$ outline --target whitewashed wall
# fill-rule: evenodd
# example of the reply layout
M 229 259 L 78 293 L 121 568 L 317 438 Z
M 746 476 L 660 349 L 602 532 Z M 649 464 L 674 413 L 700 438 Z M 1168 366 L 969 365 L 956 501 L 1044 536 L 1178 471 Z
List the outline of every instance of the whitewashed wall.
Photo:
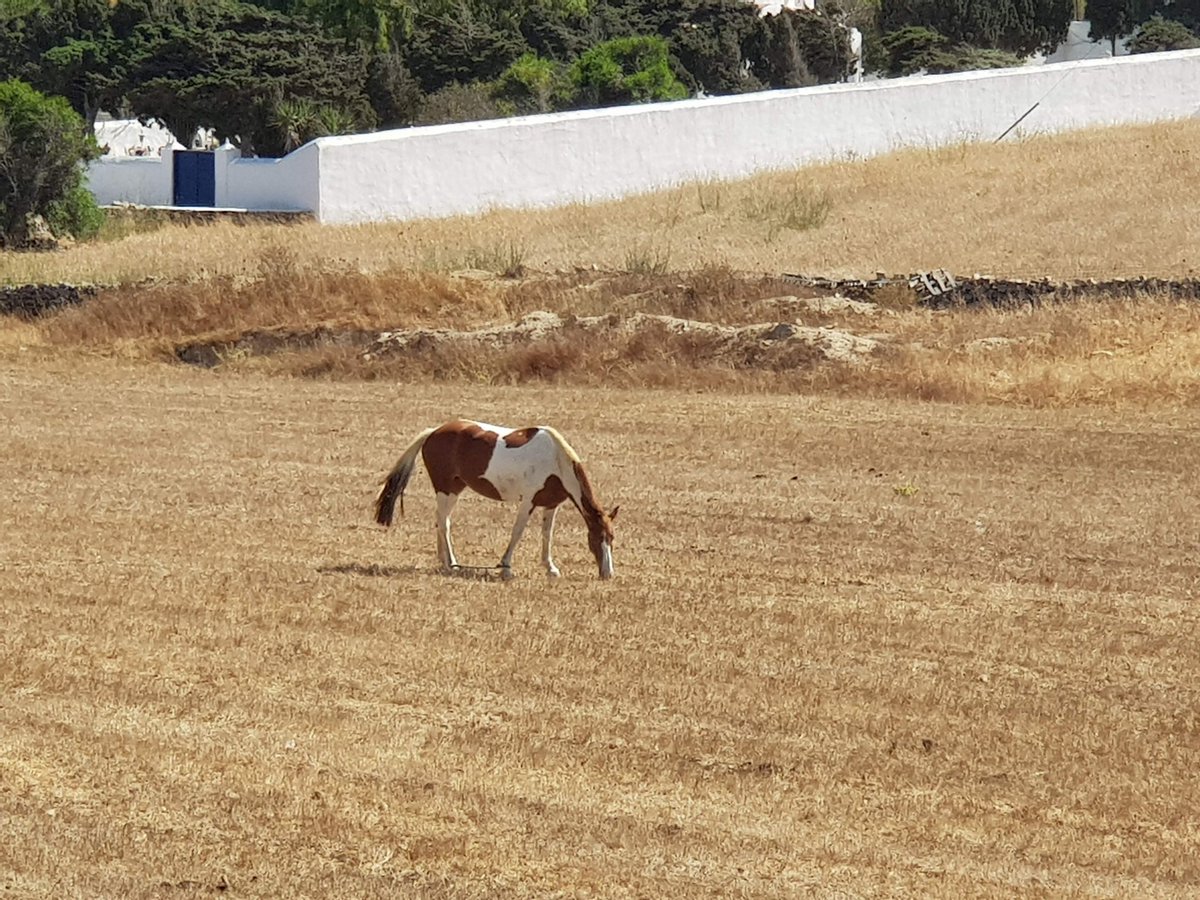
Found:
M 311 142 L 283 158 L 238 158 L 236 149 L 229 147 L 218 150 L 216 206 L 244 209 L 276 211 L 314 211 L 318 209 L 319 149 Z M 226 164 L 222 165 L 222 153 L 229 154 Z
M 995 139 L 1037 103 L 1016 134 L 1057 131 L 1093 125 L 1162 120 L 1196 115 L 1200 102 L 1200 50 L 1093 61 L 820 87 L 649 105 L 317 139 L 320 152 L 319 220 L 333 223 L 445 216 L 502 207 L 544 206 L 618 197 L 702 178 L 728 178 L 841 157 L 867 157 L 907 146 Z
M 151 206 L 158 205 L 169 205 L 172 201 L 172 171 L 170 165 L 165 165 L 160 157 L 103 157 L 92 162 L 88 167 L 86 175 L 88 186 L 99 204 L 104 205 L 122 202 Z
M 280 160 L 239 159 L 232 148 L 218 151 L 216 201 L 220 207 L 267 210 L 308 210 L 322 222 L 345 223 L 447 216 L 501 207 L 534 207 L 614 198 L 705 178 L 725 179 L 836 158 L 867 157 L 905 147 L 995 139 L 1033 108 L 1013 136 L 1098 125 L 1165 120 L 1196 115 L 1200 108 L 1200 50 L 1000 70 L 890 80 L 441 126 L 318 139 Z M 164 206 L 171 203 L 171 159 L 168 151 L 157 166 L 155 159 L 99 160 L 89 168 L 89 182 L 100 203 L 125 201 Z
M 242 158 L 236 148 L 226 145 L 214 151 L 215 207 L 269 211 L 314 211 L 318 208 L 319 152 L 315 144 L 310 143 L 284 158 Z M 88 185 L 100 205 L 126 202 L 149 206 L 170 206 L 173 201 L 173 148 L 167 147 L 156 157 L 102 158 L 92 162 L 87 171 Z

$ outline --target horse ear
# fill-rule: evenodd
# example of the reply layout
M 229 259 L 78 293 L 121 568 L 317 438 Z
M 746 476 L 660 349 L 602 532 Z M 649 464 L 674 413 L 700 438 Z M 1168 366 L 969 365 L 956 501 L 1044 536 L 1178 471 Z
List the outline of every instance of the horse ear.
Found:
M 608 515 L 610 521 L 614 521 L 617 516 L 619 509 L 619 504 L 618 506 L 614 506 Z

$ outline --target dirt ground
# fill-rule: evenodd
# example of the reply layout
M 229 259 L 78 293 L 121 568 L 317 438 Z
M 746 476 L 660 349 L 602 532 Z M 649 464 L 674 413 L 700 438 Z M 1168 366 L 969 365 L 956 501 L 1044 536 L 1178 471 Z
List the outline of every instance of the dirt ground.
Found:
M 1195 490 L 1200 474 L 1200 412 L 1001 407 L 591 388 L 327 383 L 30 353 L 0 352 L 0 479 L 0 895 L 70 897 L 868 896 L 1187 897 L 1199 892 L 1200 665 Z M 585 457 L 602 501 L 620 504 L 614 581 L 597 580 L 578 515 L 560 516 L 558 584 L 539 573 L 536 534 L 526 535 L 513 583 L 451 579 L 435 573 L 432 495 L 423 474 L 413 481 L 405 517 L 388 533 L 370 524 L 376 482 L 418 429 L 459 414 L 510 424 L 551 422 Z M 462 560 L 490 566 L 503 548 L 514 512 L 480 497 L 461 502 L 454 527 Z

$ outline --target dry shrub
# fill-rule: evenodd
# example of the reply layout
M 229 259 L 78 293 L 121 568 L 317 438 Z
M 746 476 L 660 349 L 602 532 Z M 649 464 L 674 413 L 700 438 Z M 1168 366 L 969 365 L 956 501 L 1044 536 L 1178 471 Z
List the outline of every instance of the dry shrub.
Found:
M 1141 404 L 1178 405 L 1194 403 L 1200 394 L 1200 306 L 1151 295 L 1128 299 L 1051 303 L 1023 311 L 961 310 L 939 313 L 915 312 L 901 319 L 896 346 L 877 355 L 872 366 L 829 370 L 839 381 L 826 386 L 847 393 L 962 403 L 998 403 L 1042 407 L 1060 407 L 1081 404 Z
M 249 282 L 221 279 L 174 285 L 156 285 L 103 292 L 96 300 L 48 318 L 42 326 L 48 341 L 61 344 L 104 345 L 119 342 L 175 342 L 205 338 L 234 337 L 249 331 L 268 329 L 309 331 L 320 327 L 353 330 L 383 330 L 417 326 L 447 325 L 459 327 L 503 314 L 502 301 L 487 283 L 423 273 L 397 272 L 375 277 L 354 273 L 320 274 L 296 268 L 286 250 L 262 256 L 260 278 Z

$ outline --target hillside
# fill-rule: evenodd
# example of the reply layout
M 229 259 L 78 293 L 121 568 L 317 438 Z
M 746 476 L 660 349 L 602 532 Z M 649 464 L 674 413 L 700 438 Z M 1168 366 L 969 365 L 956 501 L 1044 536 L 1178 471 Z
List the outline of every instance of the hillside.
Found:
M 535 380 L 637 386 L 705 385 L 743 390 L 831 390 L 872 395 L 1056 405 L 1089 402 L 1188 403 L 1195 399 L 1196 307 L 1167 292 L 1043 305 L 1006 311 L 930 311 L 900 282 L 857 309 L 781 276 L 907 274 L 931 269 L 1031 278 L 1192 277 L 1200 208 L 1192 146 L 1200 136 L 1200 123 L 1180 122 L 1139 128 L 1094 130 L 999 145 L 961 145 L 821 166 L 729 183 L 702 183 L 616 203 L 387 225 L 171 224 L 134 217 L 112 223 L 112 239 L 53 254 L 5 255 L 0 261 L 8 282 L 91 282 L 107 286 L 96 300 L 38 322 L 21 340 L 41 345 L 334 378 L 450 378 L 504 382 Z M 479 329 L 513 326 L 534 312 L 565 316 L 568 329 L 515 340 L 478 340 Z M 806 330 L 784 353 L 763 353 L 718 326 L 744 328 Z M 464 339 L 404 344 L 405 352 L 371 353 L 381 334 L 416 330 L 466 332 Z M 602 334 L 579 334 L 578 318 L 613 314 L 621 318 Z M 864 339 L 877 348 L 852 359 L 820 348 Z

